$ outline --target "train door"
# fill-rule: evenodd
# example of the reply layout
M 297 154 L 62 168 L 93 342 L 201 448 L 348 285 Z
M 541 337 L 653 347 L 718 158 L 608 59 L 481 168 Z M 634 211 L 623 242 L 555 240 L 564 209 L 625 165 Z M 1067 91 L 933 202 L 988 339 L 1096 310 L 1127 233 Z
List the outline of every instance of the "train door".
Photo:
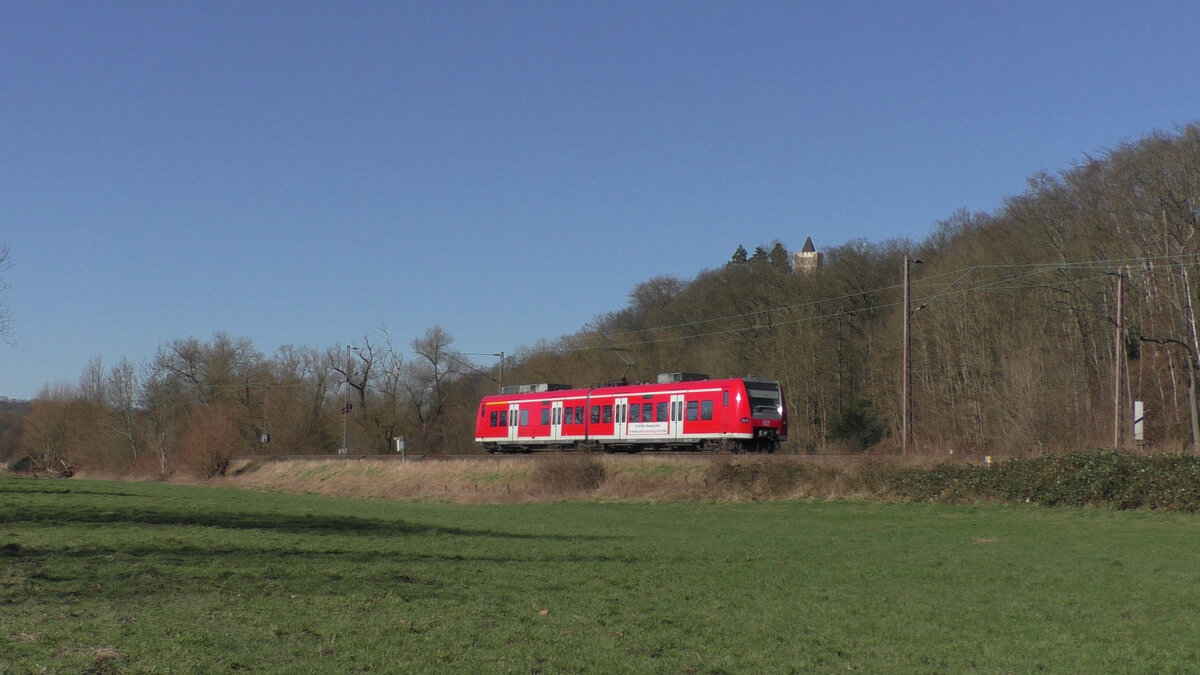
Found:
M 508 426 L 508 440 L 513 441 L 518 440 L 519 430 L 518 426 L 520 411 L 520 407 L 518 403 L 509 403 Z
M 551 422 L 550 437 L 552 441 L 560 441 L 562 437 L 563 413 L 563 401 L 553 401 L 551 409 Z
M 627 422 L 628 418 L 628 398 L 616 398 L 614 402 L 615 403 L 614 418 L 615 425 L 614 434 L 615 439 L 620 440 L 625 440 L 628 436 L 628 426 Z
M 683 434 L 684 406 L 684 394 L 672 394 L 670 405 L 670 417 L 668 431 L 668 436 L 670 440 L 678 440 L 682 438 Z

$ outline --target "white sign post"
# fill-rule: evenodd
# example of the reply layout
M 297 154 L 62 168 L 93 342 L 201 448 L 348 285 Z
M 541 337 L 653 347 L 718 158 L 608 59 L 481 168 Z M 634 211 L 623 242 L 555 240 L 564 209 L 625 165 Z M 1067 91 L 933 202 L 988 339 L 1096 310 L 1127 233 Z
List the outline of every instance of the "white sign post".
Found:
M 1133 403 L 1133 431 L 1135 443 L 1144 441 L 1144 402 L 1136 399 Z

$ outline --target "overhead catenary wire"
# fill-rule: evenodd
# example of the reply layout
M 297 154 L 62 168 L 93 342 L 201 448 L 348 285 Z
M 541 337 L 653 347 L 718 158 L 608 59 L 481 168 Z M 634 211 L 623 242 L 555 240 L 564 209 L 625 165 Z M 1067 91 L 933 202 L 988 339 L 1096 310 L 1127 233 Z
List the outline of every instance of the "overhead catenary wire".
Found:
M 927 276 L 913 282 L 913 289 L 927 294 L 916 299 L 914 312 L 922 310 L 936 302 L 944 302 L 951 297 L 982 292 L 1002 292 L 1053 288 L 1098 279 L 1120 268 L 1127 268 L 1131 274 L 1200 267 L 1200 256 L 1181 254 L 1074 261 L 974 265 Z M 573 336 L 573 340 L 600 340 L 602 344 L 560 345 L 558 351 L 565 353 L 617 348 L 626 349 L 680 341 L 717 337 L 816 322 L 824 322 L 899 307 L 903 300 L 897 299 L 861 307 L 837 306 L 857 298 L 883 296 L 899 292 L 901 284 L 884 286 L 791 304 L 685 322 L 652 326 L 624 331 Z M 203 385 L 212 389 L 235 389 L 312 386 L 306 382 L 264 382 L 213 383 Z M 473 364 L 447 354 L 448 358 L 478 375 L 494 379 Z M 1043 274 L 1068 274 L 1065 278 L 1029 285 L 1029 280 Z M 804 310 L 819 309 L 833 305 L 832 309 L 799 316 L 790 315 Z M 747 321 L 747 325 L 721 326 L 733 321 Z M 467 353 L 462 355 L 497 356 L 497 353 Z M 991 273 L 1001 273 L 997 276 L 967 280 L 971 276 L 982 277 Z M 707 330 L 678 332 L 705 326 L 714 326 Z
M 1044 289 L 1101 278 L 1114 269 L 1124 267 L 1146 271 L 1161 269 L 1200 267 L 1200 255 L 1165 255 L 1157 256 L 1035 263 L 1013 263 L 971 266 L 929 276 L 914 284 L 914 288 L 928 290 L 937 280 L 958 275 L 950 284 L 938 285 L 938 290 L 931 295 L 918 301 L 917 308 L 922 309 L 946 295 L 963 295 L 968 293 Z M 882 295 L 898 291 L 900 284 L 881 287 L 793 304 L 698 320 L 581 337 L 606 339 L 603 344 L 570 346 L 563 346 L 558 349 L 566 353 L 615 348 L 628 348 L 742 333 L 806 323 L 826 321 L 900 306 L 903 300 L 889 301 L 865 307 L 845 308 L 799 317 L 691 333 L 638 338 L 639 335 L 672 331 L 732 321 L 767 317 L 840 302 L 860 297 Z M 1036 285 L 1021 283 L 1042 274 L 1084 272 L 1096 272 L 1083 278 L 1073 277 Z M 954 287 L 970 274 L 1009 271 L 1008 275 Z

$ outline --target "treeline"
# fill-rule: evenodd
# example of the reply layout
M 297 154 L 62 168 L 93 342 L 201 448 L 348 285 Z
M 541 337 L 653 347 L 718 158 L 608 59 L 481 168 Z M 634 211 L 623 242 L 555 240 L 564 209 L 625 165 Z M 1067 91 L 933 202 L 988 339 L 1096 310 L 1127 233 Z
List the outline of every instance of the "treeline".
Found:
M 487 378 L 452 347 L 453 337 L 436 325 L 402 349 L 395 348 L 386 332 L 363 336 L 355 345 L 337 345 L 323 350 L 285 346 L 267 358 L 249 340 L 219 333 L 206 343 L 190 337 L 162 346 L 153 361 L 139 365 L 125 359 L 107 368 L 98 357 L 88 364 L 78 383 L 47 386 L 16 421 L 11 414 L 0 418 L 0 442 L 8 441 L 7 458 L 22 457 L 31 468 L 52 471 L 63 466 L 118 473 L 170 474 L 180 470 L 206 476 L 222 472 L 232 456 L 262 454 L 303 455 L 337 453 L 340 448 L 353 455 L 387 453 L 395 438 L 405 437 L 424 451 L 463 452 L 473 445 L 473 429 L 462 425 Z
M 1200 348 L 1196 314 L 1200 252 L 1200 126 L 1190 125 L 1174 133 L 1158 133 L 1090 159 L 1056 176 L 1038 174 L 994 214 L 958 212 L 938 224 L 924 241 L 849 242 L 824 251 L 824 264 L 812 271 L 792 270 L 782 243 L 758 247 L 751 256 L 740 245 L 727 263 L 687 281 L 661 276 L 638 285 L 625 309 L 600 318 L 579 333 L 521 359 L 521 379 L 536 381 L 567 376 L 583 382 L 600 380 L 618 363 L 605 349 L 624 351 L 645 378 L 664 371 L 691 370 L 726 375 L 751 373 L 781 379 L 790 401 L 792 452 L 897 451 L 902 424 L 903 284 L 906 256 L 918 262 L 911 263 L 911 358 L 913 449 L 924 454 L 1057 452 L 1133 442 L 1132 400 L 1143 402 L 1142 443 L 1149 447 L 1193 450 L 1200 433 L 1195 374 Z
M 822 266 L 795 270 L 782 240 L 747 251 L 739 243 L 730 258 L 688 280 L 660 275 L 635 286 L 624 309 L 599 316 L 575 334 L 534 345 L 481 367 L 453 348 L 453 337 L 437 326 L 399 350 L 383 332 L 324 349 L 285 347 L 266 357 L 248 340 L 217 333 L 208 343 L 187 338 L 164 346 L 150 364 L 92 362 L 75 385 L 49 387 L 14 424 L 10 416 L 0 419 L 7 455 L 25 454 L 47 465 L 61 459 L 80 466 L 167 472 L 186 466 L 211 473 L 233 454 L 325 454 L 346 446 L 352 454 L 389 452 L 392 438 L 406 436 L 414 453 L 456 453 L 473 451 L 473 413 L 481 395 L 504 383 L 556 382 L 587 386 L 617 379 L 648 380 L 660 372 L 695 371 L 719 376 L 752 374 L 781 380 L 791 407 L 790 452 L 898 452 L 902 412 L 904 270 L 911 258 L 911 358 L 913 450 L 922 454 L 987 453 L 1006 455 L 1083 449 L 1132 442 L 1131 401 L 1144 402 L 1144 445 L 1171 450 L 1193 449 L 1200 432 L 1195 380 L 1200 344 L 1196 314 L 1200 252 L 1200 125 L 1122 145 L 1055 176 L 1040 174 L 994 213 L 952 213 L 924 241 L 849 242 L 824 250 Z

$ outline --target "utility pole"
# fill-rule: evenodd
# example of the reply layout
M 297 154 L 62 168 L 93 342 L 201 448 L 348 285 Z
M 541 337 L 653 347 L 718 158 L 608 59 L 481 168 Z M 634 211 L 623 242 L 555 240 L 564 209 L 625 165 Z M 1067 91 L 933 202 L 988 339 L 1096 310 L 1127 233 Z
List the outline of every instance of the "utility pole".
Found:
M 902 358 L 902 383 L 901 402 L 902 406 L 901 435 L 901 448 L 903 456 L 908 454 L 912 432 L 912 392 L 911 369 L 911 321 L 912 317 L 911 302 L 910 271 L 911 264 L 923 262 L 912 258 L 905 253 L 903 269 L 903 335 Z
M 501 351 L 493 355 L 500 357 L 499 358 L 498 389 L 498 393 L 503 393 L 503 381 L 505 352 Z
M 1122 444 L 1122 419 L 1123 415 L 1121 399 L 1122 377 L 1122 368 L 1125 354 L 1124 345 L 1124 322 L 1123 313 L 1125 276 L 1123 268 L 1117 274 L 1114 349 L 1113 412 L 1113 448 L 1120 448 Z
M 263 429 L 260 435 L 260 442 L 264 447 L 270 440 L 269 409 L 269 398 L 270 386 L 266 385 L 264 393 L 263 408 Z M 265 455 L 265 447 L 263 449 Z
M 497 382 L 498 386 L 498 393 L 503 393 L 504 358 L 506 354 L 503 350 L 499 352 L 488 353 L 462 352 L 466 355 L 491 356 L 499 358 L 499 370 Z M 484 374 L 477 369 L 473 365 L 463 364 L 480 375 Z M 493 379 L 487 375 L 488 379 Z
M 357 347 L 347 345 L 346 385 L 344 397 L 344 406 L 342 410 L 343 422 L 343 440 L 340 452 L 343 456 L 348 456 L 347 429 L 350 412 L 352 408 L 352 404 L 349 400 L 350 386 L 350 380 L 353 364 L 351 350 L 358 351 Z

